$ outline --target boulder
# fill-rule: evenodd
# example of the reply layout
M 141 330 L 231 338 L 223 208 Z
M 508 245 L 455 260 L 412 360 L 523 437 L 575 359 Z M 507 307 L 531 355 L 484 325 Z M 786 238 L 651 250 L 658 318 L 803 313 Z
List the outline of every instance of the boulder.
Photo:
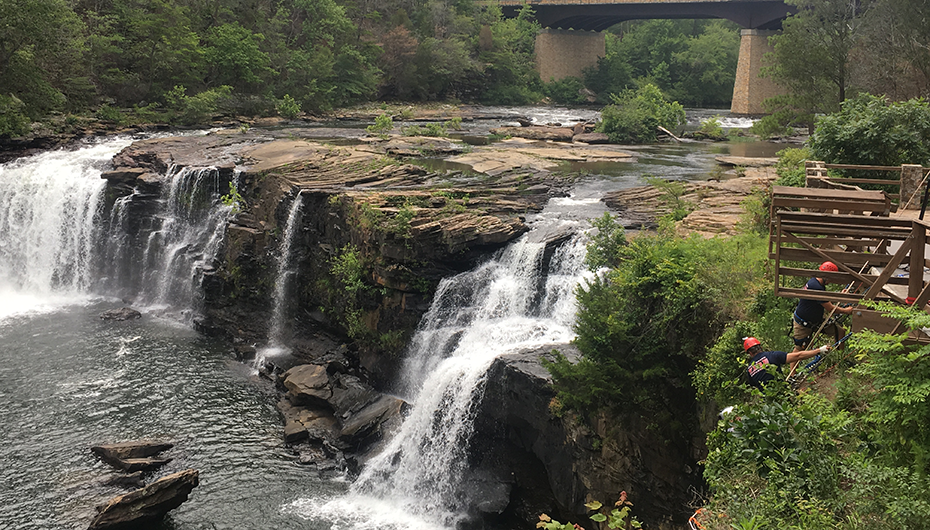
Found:
M 339 440 L 348 447 L 363 447 L 369 442 L 379 438 L 383 435 L 384 427 L 389 424 L 395 419 L 399 420 L 405 403 L 403 400 L 389 395 L 382 395 L 343 422 L 343 426 L 339 435 Z
M 605 133 L 591 132 L 589 133 L 583 133 L 575 134 L 572 138 L 572 142 L 576 143 L 597 144 L 606 144 L 611 142 Z
M 508 136 L 539 140 L 561 141 L 570 142 L 574 133 L 573 128 L 563 127 L 533 126 L 527 127 L 503 127 L 491 129 L 490 133 L 502 136 Z
M 118 462 L 122 460 L 137 458 L 145 458 L 156 455 L 174 447 L 174 444 L 166 442 L 159 442 L 151 440 L 139 440 L 131 442 L 123 442 L 112 444 L 104 444 L 92 446 L 89 450 L 96 455 L 102 460 L 107 463 L 119 467 Z
M 144 487 L 114 498 L 105 504 L 97 507 L 98 513 L 89 526 L 89 530 L 118 529 L 134 529 L 144 525 L 158 522 L 171 510 L 179 506 L 188 499 L 190 493 L 199 483 L 199 472 L 194 469 L 188 469 L 164 477 Z
M 140 312 L 128 307 L 124 307 L 119 309 L 112 309 L 101 313 L 100 318 L 104 320 L 124 321 L 129 320 L 138 319 L 142 316 Z
M 283 383 L 287 391 L 288 398 L 296 405 L 317 404 L 327 403 L 333 393 L 329 375 L 325 367 L 321 365 L 311 364 L 306 364 L 293 367 L 283 374 Z

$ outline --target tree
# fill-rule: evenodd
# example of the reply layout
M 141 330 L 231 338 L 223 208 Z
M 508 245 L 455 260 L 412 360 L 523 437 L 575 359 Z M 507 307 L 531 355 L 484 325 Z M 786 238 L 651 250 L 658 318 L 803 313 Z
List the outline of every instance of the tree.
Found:
M 785 20 L 782 33 L 771 37 L 774 46 L 773 63 L 765 72 L 789 91 L 790 99 L 781 101 L 783 106 L 793 106 L 801 113 L 829 113 L 839 110 L 839 106 L 846 98 L 850 80 L 850 54 L 856 45 L 862 14 L 860 3 L 848 0 L 786 0 L 797 8 L 797 12 Z
M 821 118 L 809 143 L 815 159 L 833 163 L 896 166 L 902 164 L 927 164 L 930 160 L 930 104 L 923 100 L 915 99 L 904 102 L 891 102 L 885 98 L 865 94 L 844 102 L 841 112 Z
M 0 79 L 0 94 L 5 96 L 12 95 L 24 105 L 18 111 L 35 119 L 47 112 L 65 104 L 66 100 L 60 88 L 81 75 L 82 23 L 65 0 L 0 0 Z
M 930 95 L 930 33 L 925 29 L 930 18 L 930 3 L 910 0 L 878 0 L 863 21 L 861 44 L 855 52 L 852 75 L 856 84 L 875 94 L 883 94 L 895 100 L 901 100 Z
M 212 28 L 206 41 L 207 45 L 203 48 L 205 62 L 208 68 L 207 84 L 211 86 L 228 85 L 239 91 L 249 93 L 262 88 L 263 82 L 276 72 L 270 66 L 270 57 L 259 48 L 265 37 L 261 34 L 256 34 L 236 23 L 231 23 Z

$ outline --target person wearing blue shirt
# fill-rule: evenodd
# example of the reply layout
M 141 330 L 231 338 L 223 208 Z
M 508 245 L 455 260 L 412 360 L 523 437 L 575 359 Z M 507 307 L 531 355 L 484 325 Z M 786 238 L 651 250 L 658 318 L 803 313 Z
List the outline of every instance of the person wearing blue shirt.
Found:
M 779 372 L 782 365 L 810 358 L 828 352 L 831 348 L 828 344 L 812 350 L 797 351 L 789 353 L 781 351 L 764 351 L 759 340 L 754 337 L 745 337 L 743 343 L 744 349 L 749 357 L 749 363 L 747 368 L 750 384 L 755 387 L 761 389 L 766 382 L 774 379 L 774 375 L 766 368 L 770 365 L 777 365 Z
M 853 306 L 843 307 L 837 306 L 828 301 L 824 301 L 805 299 L 800 299 L 793 314 L 793 330 L 792 335 L 795 346 L 793 352 L 799 352 L 809 346 L 813 333 L 823 324 L 825 312 L 845 314 L 850 314 L 853 310 Z M 807 283 L 804 288 L 808 290 L 826 291 L 827 280 L 822 277 L 813 277 Z M 833 322 L 823 327 L 823 333 L 832 333 L 836 340 L 845 335 L 845 330 Z M 834 263 L 827 261 L 818 266 L 820 271 L 838 272 L 838 268 Z

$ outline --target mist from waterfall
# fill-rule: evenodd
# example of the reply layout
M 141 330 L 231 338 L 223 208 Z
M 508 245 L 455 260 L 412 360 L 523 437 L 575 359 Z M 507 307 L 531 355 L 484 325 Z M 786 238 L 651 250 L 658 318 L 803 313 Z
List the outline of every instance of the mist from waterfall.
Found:
M 109 141 L 74 151 L 50 151 L 0 165 L 0 317 L 62 304 L 86 297 L 95 280 L 94 268 L 106 186 L 106 181 L 100 178 L 114 154 L 131 143 L 130 138 L 117 138 Z
M 139 190 L 115 200 L 108 215 L 106 208 L 107 181 L 101 178 L 115 154 L 132 143 L 132 138 L 118 137 L 74 150 L 51 151 L 0 165 L 0 316 L 57 307 L 101 296 L 132 298 L 134 303 L 158 307 L 170 307 L 185 312 L 198 304 L 197 289 L 202 271 L 209 266 L 223 239 L 224 226 L 231 207 L 220 200 L 228 184 L 214 168 L 173 168 L 166 174 L 161 197 L 144 197 Z M 140 226 L 131 208 L 134 200 L 147 200 L 158 209 L 149 218 L 150 226 Z M 133 241 L 133 222 L 145 241 Z
M 575 309 L 574 289 L 587 273 L 584 267 L 585 237 L 580 233 L 559 247 L 546 264 L 546 242 L 534 240 L 531 232 L 504 249 L 496 258 L 473 270 L 442 281 L 429 312 L 424 316 L 409 349 L 404 371 L 405 392 L 412 407 L 400 428 L 382 450 L 368 462 L 346 496 L 335 499 L 302 499 L 286 507 L 303 517 L 340 521 L 340 528 L 452 528 L 467 514 L 467 494 L 462 489 L 476 408 L 482 397 L 487 371 L 495 359 L 505 353 L 572 340 Z

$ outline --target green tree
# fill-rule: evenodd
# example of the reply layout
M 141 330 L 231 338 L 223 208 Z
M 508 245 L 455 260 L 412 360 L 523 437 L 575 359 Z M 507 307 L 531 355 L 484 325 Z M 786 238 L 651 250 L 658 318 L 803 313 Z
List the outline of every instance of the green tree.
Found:
M 208 86 L 227 85 L 244 94 L 264 90 L 264 82 L 276 73 L 270 66 L 270 57 L 259 48 L 265 36 L 253 33 L 236 22 L 211 28 L 203 48 L 204 60 L 208 70 L 206 82 Z
M 648 83 L 636 91 L 626 91 L 618 95 L 610 95 L 614 103 L 602 109 L 598 130 L 605 133 L 614 143 L 647 143 L 656 140 L 659 126 L 672 130 L 685 122 L 685 113 L 683 107 L 676 102 L 669 102 L 658 87 Z
M 793 107 L 795 116 L 806 116 L 810 123 L 814 113 L 829 113 L 839 110 L 840 104 L 846 99 L 849 88 L 851 52 L 856 46 L 862 14 L 861 7 L 867 4 L 845 0 L 787 0 L 798 10 L 784 21 L 782 33 L 769 37 L 774 46 L 773 64 L 763 71 L 788 91 L 789 95 L 774 101 L 772 111 Z
M 65 0 L 0 0 L 0 90 L 0 94 L 7 96 L 11 95 L 22 103 L 17 113 L 37 120 L 51 110 L 61 108 L 66 102 L 62 89 L 78 82 L 81 75 L 83 42 L 81 34 L 84 26 Z
M 841 112 L 822 117 L 817 123 L 817 127 L 809 142 L 814 159 L 832 163 L 896 166 L 902 164 L 925 164 L 930 162 L 930 104 L 921 99 L 914 99 L 904 102 L 891 102 L 885 98 L 866 94 L 844 102 Z

